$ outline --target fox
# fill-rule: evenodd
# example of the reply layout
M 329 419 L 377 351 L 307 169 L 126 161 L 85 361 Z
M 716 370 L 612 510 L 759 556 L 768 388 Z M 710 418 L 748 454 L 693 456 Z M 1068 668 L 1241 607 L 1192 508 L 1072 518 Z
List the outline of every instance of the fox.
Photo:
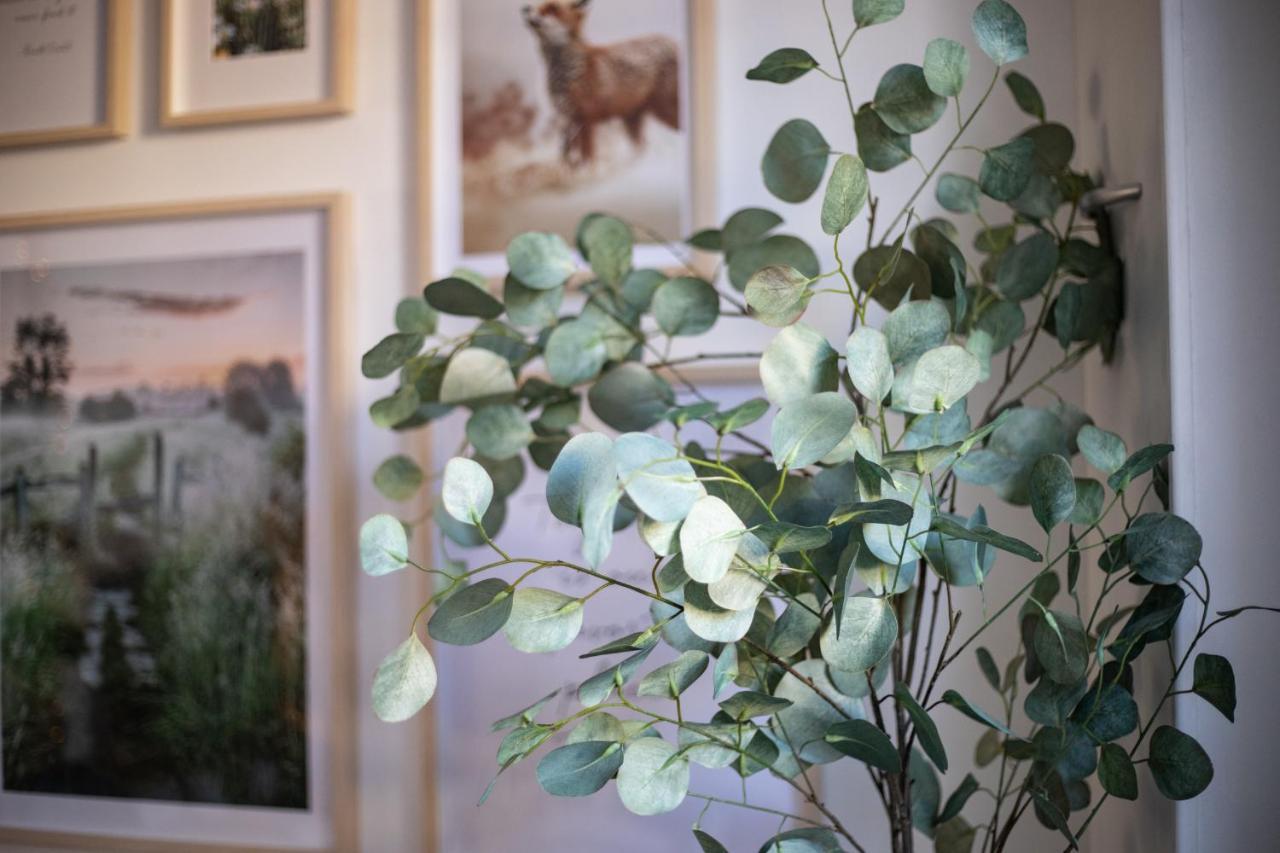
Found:
M 583 27 L 591 0 L 554 0 L 522 8 L 523 19 L 537 39 L 546 67 L 548 91 L 554 106 L 563 123 L 561 159 L 574 168 L 594 160 L 596 126 L 620 118 L 633 144 L 640 148 L 644 143 L 644 121 L 650 115 L 673 130 L 680 130 L 679 58 L 677 44 L 669 37 L 658 35 L 637 37 L 606 45 L 589 44 L 583 37 Z

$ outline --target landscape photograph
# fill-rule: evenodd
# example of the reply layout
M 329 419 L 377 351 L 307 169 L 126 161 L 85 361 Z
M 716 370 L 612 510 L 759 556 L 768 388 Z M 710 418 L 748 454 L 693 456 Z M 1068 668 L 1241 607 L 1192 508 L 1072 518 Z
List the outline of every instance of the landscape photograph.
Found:
M 308 805 L 306 669 L 306 569 L 304 256 L 284 252 L 0 271 L 0 746 L 4 791 L 305 809 Z

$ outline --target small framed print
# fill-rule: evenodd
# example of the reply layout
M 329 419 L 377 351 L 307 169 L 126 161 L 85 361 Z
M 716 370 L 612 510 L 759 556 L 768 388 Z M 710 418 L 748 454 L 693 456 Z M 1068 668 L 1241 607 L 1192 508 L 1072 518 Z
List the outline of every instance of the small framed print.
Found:
M 135 25 L 132 0 L 5 0 L 0 7 L 0 148 L 38 145 L 119 137 L 127 133 L 130 116 L 130 77 L 132 36 Z
M 344 274 L 345 202 L 338 196 L 305 197 L 93 211 L 0 219 L 0 538 L 0 841 L 94 849 L 231 851 L 260 850 L 348 851 L 355 848 L 354 752 L 350 569 L 342 555 L 353 553 L 347 333 L 350 293 Z
M 665 244 L 678 242 L 714 215 L 714 169 L 694 167 L 714 161 L 714 5 L 706 0 L 659 0 L 638 5 L 597 0 L 554 0 L 530 5 L 520 0 L 419 0 L 418 51 L 419 171 L 425 276 L 441 274 L 456 266 L 467 266 L 489 276 L 504 272 L 503 250 L 513 236 L 531 230 L 556 232 L 572 241 L 580 217 L 591 211 L 607 212 L 633 224 L 639 245 L 638 265 L 671 265 L 674 259 Z
M 161 65 L 160 122 L 168 128 L 332 115 L 351 111 L 353 98 L 354 0 L 163 0 L 161 28 L 162 52 Z

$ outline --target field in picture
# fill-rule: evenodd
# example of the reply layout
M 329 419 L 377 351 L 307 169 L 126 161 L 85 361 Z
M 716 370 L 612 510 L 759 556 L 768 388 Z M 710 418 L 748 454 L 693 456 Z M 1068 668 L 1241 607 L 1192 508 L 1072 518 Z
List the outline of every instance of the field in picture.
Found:
M 305 681 L 305 455 L 301 254 L 283 254 L 12 271 L 0 275 L 0 532 L 0 690 L 4 789 L 14 791 L 303 808 L 308 804 Z

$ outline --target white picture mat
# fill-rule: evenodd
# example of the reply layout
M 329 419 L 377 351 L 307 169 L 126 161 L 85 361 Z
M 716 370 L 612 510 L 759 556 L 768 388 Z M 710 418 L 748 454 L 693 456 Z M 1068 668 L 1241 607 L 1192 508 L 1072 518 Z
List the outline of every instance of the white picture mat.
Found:
M 333 53 L 332 9 L 327 0 L 306 0 L 305 48 L 216 59 L 213 55 L 213 0 L 176 0 L 171 6 L 170 108 L 177 114 L 325 101 L 333 92 L 330 70 Z
M 507 270 L 506 259 L 502 253 L 463 254 L 461 92 L 463 73 L 461 0 L 435 0 L 433 12 L 430 45 L 429 93 L 419 93 L 419 97 L 429 99 L 432 119 L 428 138 L 419 143 L 431 146 L 429 185 L 432 209 L 430 233 L 426 237 L 432 241 L 433 276 L 441 276 L 462 265 L 488 276 L 503 276 Z M 684 0 L 688 24 L 682 43 L 684 54 L 681 58 L 681 125 L 686 151 L 682 168 L 686 176 L 681 207 L 681 233 L 666 236 L 677 243 L 687 237 L 693 226 L 693 139 L 700 129 L 694 125 L 699 119 L 692 115 L 691 65 L 694 36 L 690 0 Z M 640 267 L 669 267 L 673 259 L 667 248 L 659 245 L 638 245 L 635 252 L 635 266 Z M 512 1 L 512 14 L 518 14 L 521 3 Z M 583 216 L 592 211 L 584 208 Z
M 27 268 L 32 264 L 66 265 L 204 257 L 220 254 L 247 256 L 266 252 L 299 251 L 304 254 L 306 373 L 307 496 L 306 525 L 306 611 L 308 810 L 302 810 L 8 792 L 0 788 L 0 827 L 196 843 L 324 849 L 334 845 L 332 781 L 333 731 L 331 625 L 334 606 L 331 593 L 333 572 L 339 569 L 327 540 L 334 521 L 323 496 L 329 494 L 326 453 L 336 439 L 322 415 L 328 394 L 325 348 L 327 268 L 327 221 L 322 211 L 305 211 L 73 227 L 0 235 L 0 269 Z
M 107 0 L 11 0 L 0 4 L 0 134 L 94 126 L 105 119 Z
M 486 804 L 475 804 L 498 769 L 495 755 L 503 734 L 490 732 L 492 723 L 560 687 L 565 690 L 540 713 L 541 722 L 556 720 L 581 709 L 574 692 L 582 680 L 617 663 L 623 655 L 579 660 L 581 653 L 652 624 L 645 599 L 621 589 L 603 591 L 586 605 L 583 633 L 564 650 L 548 655 L 515 652 L 501 633 L 477 646 L 433 645 L 440 683 L 434 700 L 438 735 L 437 764 L 440 851 L 580 851 L 606 849 L 611 853 L 688 850 L 695 845 L 689 829 L 706 803 L 690 796 L 676 811 L 654 817 L 638 817 L 622 807 L 613 782 L 589 798 L 557 798 L 544 793 L 536 781 L 537 760 L 563 741 L 558 737 L 502 774 Z M 545 499 L 546 474 L 526 461 L 525 480 L 508 502 L 507 521 L 496 539 L 513 556 L 578 558 L 582 533 L 552 517 Z M 713 805 L 701 825 L 731 851 L 753 851 L 777 831 L 778 817 L 724 805 Z M 618 535 L 602 571 L 645 588 L 651 584 L 652 554 L 632 527 Z M 788 784 L 763 772 L 746 780 L 751 803 L 802 814 L 806 805 Z M 689 791 L 730 799 L 742 799 L 741 781 L 733 769 L 711 770 L 694 765 Z M 582 596 L 600 584 L 598 580 L 561 569 L 547 569 L 531 577 L 527 584 Z M 433 427 L 434 470 L 439 470 L 462 440 L 465 415 L 454 413 Z M 681 699 L 686 718 L 703 721 L 714 715 L 710 668 Z M 708 395 L 731 406 L 756 394 L 754 384 L 702 379 L 698 383 Z M 677 656 L 673 648 L 661 643 L 639 669 L 629 692 L 642 675 Z M 491 551 L 461 549 L 449 543 L 450 554 L 466 557 L 471 568 L 492 560 Z M 681 436 L 709 442 L 709 429 L 690 424 Z M 646 698 L 640 703 L 661 713 L 673 713 L 674 705 Z M 612 434 L 596 421 L 583 403 L 585 427 Z M 745 430 L 759 439 L 767 439 L 766 421 Z M 513 578 L 520 572 L 503 568 L 492 575 Z M 614 709 L 610 712 L 627 719 L 635 714 Z M 670 427 L 657 430 L 670 438 Z

